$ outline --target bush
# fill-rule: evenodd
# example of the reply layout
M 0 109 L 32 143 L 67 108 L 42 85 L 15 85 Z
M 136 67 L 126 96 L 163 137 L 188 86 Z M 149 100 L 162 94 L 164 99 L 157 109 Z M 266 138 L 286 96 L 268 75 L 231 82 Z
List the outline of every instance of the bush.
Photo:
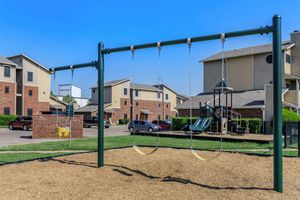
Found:
M 172 130 L 181 130 L 185 125 L 189 125 L 190 123 L 190 118 L 188 117 L 175 117 L 173 118 L 172 119 L 172 127 L 171 125 Z M 192 117 L 192 125 L 197 119 L 196 117 Z
M 125 124 L 128 124 L 129 123 L 129 119 L 119 119 L 119 124 L 123 124 L 121 125 Z
M 282 118 L 283 122 L 296 122 L 300 121 L 300 116 L 296 113 L 287 109 L 282 109 Z
M 0 115 L 0 126 L 8 126 L 8 124 L 11 120 L 12 121 L 16 119 L 16 116 L 14 115 Z
M 263 123 L 261 119 L 259 118 L 242 118 L 241 121 L 241 126 L 243 127 L 247 127 L 247 122 L 248 124 L 249 132 L 252 133 L 261 133 L 261 131 Z

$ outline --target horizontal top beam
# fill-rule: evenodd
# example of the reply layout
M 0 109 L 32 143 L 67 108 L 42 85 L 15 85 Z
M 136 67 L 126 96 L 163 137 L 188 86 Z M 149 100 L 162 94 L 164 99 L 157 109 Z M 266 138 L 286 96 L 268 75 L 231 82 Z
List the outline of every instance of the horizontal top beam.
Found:
M 227 38 L 243 36 L 250 35 L 261 34 L 267 34 L 271 32 L 273 32 L 273 30 L 272 26 L 265 26 L 267 27 L 262 27 L 255 29 L 251 29 L 233 32 L 229 32 L 220 34 L 215 34 L 203 36 L 181 39 L 158 42 L 157 42 L 142 44 L 132 46 L 128 46 L 113 48 L 111 49 L 107 48 L 102 50 L 101 53 L 103 54 L 107 54 L 120 52 L 125 51 L 131 51 L 141 49 L 151 48 L 181 44 L 185 44 L 204 41 L 212 40 L 221 39 L 221 35 L 224 35 L 226 39 Z
M 93 67 L 97 67 L 97 63 L 99 62 L 96 61 L 91 61 L 93 62 L 79 64 L 71 65 L 56 67 L 48 69 L 50 70 L 50 72 L 54 73 L 58 71 L 70 70 L 74 70 L 80 68 Z

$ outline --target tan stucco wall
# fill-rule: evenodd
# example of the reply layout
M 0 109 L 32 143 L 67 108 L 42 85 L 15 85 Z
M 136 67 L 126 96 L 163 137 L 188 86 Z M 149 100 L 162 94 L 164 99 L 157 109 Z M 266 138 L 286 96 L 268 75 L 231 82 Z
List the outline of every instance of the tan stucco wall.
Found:
M 130 81 L 126 81 L 126 82 L 116 85 L 112 87 L 112 106 L 110 107 L 115 108 L 120 108 L 121 104 L 121 98 L 125 97 L 129 98 L 130 96 Z M 124 95 L 124 88 L 127 88 L 127 95 Z
M 4 64 L 1 64 L 0 62 L 0 81 L 9 82 L 16 82 L 16 68 L 12 66 Z M 10 68 L 10 77 L 4 77 L 4 66 L 9 66 Z
M 44 70 L 38 68 L 38 73 L 37 77 L 38 81 L 38 100 L 41 102 L 49 102 L 50 100 L 50 78 L 51 78 L 49 73 Z
M 295 104 L 293 105 L 298 105 L 298 100 L 299 96 L 297 99 L 297 95 L 299 95 L 299 92 L 296 90 L 289 90 L 291 91 L 287 91 L 284 95 L 284 101 L 290 103 Z
M 229 86 L 233 88 L 235 90 L 245 90 L 252 89 L 253 87 L 253 75 L 252 70 L 253 72 L 252 65 L 252 56 L 246 56 L 244 57 L 243 57 L 228 59 L 227 63 L 228 69 L 228 82 Z
M 39 70 L 37 65 L 35 64 L 34 64 L 26 59 L 23 59 L 22 65 L 23 69 L 23 84 L 25 85 L 34 86 L 38 86 L 39 81 L 38 80 L 38 70 Z M 28 81 L 28 72 L 33 72 L 33 81 Z
M 284 72 L 287 74 L 291 74 L 292 73 L 291 70 L 291 64 L 287 63 L 285 58 L 285 54 L 291 55 L 291 50 L 287 50 L 287 52 L 286 50 L 283 56 L 284 68 Z
M 159 99 L 157 97 L 157 91 L 151 91 L 139 90 L 139 94 L 137 98 L 135 95 L 135 91 L 133 95 L 134 97 L 134 99 L 141 100 L 147 100 L 158 101 L 158 100 L 162 101 L 162 93 Z
M 171 109 L 172 111 L 176 111 L 175 107 L 176 108 L 177 101 L 177 97 L 176 93 L 175 93 L 171 90 L 167 89 L 169 88 L 164 87 L 163 90 L 164 90 L 164 94 L 168 94 L 169 97 L 167 101 L 165 98 L 165 102 L 170 102 L 171 104 Z
M 270 64 L 266 62 L 266 57 L 272 53 L 263 53 L 265 54 L 261 54 L 255 55 L 253 57 L 253 61 L 254 73 L 253 71 L 254 77 L 253 75 L 254 80 L 253 85 L 254 83 L 254 88 L 252 89 L 264 89 L 264 85 L 270 83 L 271 80 L 272 82 L 273 76 L 273 66 L 271 62 Z
M 208 62 L 204 63 L 204 68 L 203 66 L 204 71 L 203 80 L 204 78 L 203 82 L 204 88 L 204 92 L 209 92 L 213 91 L 213 89 L 217 83 L 221 80 L 221 61 L 211 61 L 213 62 Z
M 291 33 L 291 42 L 294 43 L 295 43 L 295 45 L 292 49 L 291 53 L 292 61 L 291 71 L 292 75 L 299 76 L 300 76 L 300 32 L 296 32 L 298 33 Z

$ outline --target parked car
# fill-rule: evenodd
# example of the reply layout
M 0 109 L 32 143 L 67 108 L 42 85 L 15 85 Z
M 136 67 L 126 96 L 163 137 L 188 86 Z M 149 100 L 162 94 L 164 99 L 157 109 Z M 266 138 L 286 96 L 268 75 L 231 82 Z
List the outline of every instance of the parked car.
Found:
M 171 126 L 171 123 L 167 121 L 161 120 L 156 120 L 152 121 L 152 123 L 159 126 L 160 128 L 161 126 L 161 130 L 170 130 Z
M 150 132 L 148 133 L 159 131 L 161 128 L 158 126 L 148 121 L 144 120 L 133 120 L 135 121 L 131 121 L 128 126 L 128 130 L 132 133 L 135 131 L 136 132 Z
M 97 117 L 92 117 L 84 119 L 83 126 L 86 128 L 91 128 L 93 126 L 98 126 L 98 121 Z M 104 128 L 109 128 L 110 126 L 110 125 L 109 121 L 105 120 L 104 121 Z
M 29 131 L 27 130 L 32 129 L 32 117 L 28 116 L 22 116 L 18 117 L 14 120 L 9 122 L 8 128 L 11 130 L 16 129 L 23 129 L 25 131 Z

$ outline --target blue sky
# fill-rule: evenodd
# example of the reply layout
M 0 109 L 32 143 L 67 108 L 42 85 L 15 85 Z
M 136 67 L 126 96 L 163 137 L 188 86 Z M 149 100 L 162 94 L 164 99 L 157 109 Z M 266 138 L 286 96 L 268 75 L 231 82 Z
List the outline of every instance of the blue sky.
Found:
M 160 0 L 147 1 L 135 0 L 120 1 L 114 0 L 107 1 L 93 0 L 86 1 L 56 0 L 41 1 L 35 0 L 2 0 L 0 10 L 0 22 L 1 26 L 0 41 L 0 55 L 7 56 L 23 53 L 31 57 L 48 68 L 57 66 L 87 62 L 97 59 L 97 43 L 101 41 L 105 43 L 105 47 L 113 47 L 181 38 L 253 28 L 267 25 L 271 25 L 271 17 L 275 14 L 280 14 L 283 18 L 283 39 L 289 39 L 289 33 L 300 28 L 299 13 L 300 2 L 291 0 L 280 1 L 274 0 L 234 0 L 218 1 L 214 0 L 206 1 L 196 0 L 192 1 Z M 192 71 L 192 94 L 194 95 L 202 91 L 203 84 L 202 65 L 198 61 L 212 54 L 221 50 L 220 40 L 193 44 L 191 57 L 188 56 L 188 49 L 186 45 L 182 45 L 162 48 L 160 60 L 156 49 L 141 50 L 136 52 L 134 61 L 131 60 L 131 54 L 127 52 L 106 56 L 105 74 L 106 80 L 110 80 L 133 77 L 134 82 L 152 84 L 157 84 L 158 71 L 160 71 L 164 83 L 181 93 L 188 94 L 188 71 Z M 84 96 L 89 98 L 90 94 L 89 88 L 95 85 L 97 80 L 95 69 L 81 69 L 74 72 L 73 84 L 82 87 Z M 232 49 L 271 42 L 271 35 L 227 39 L 225 49 Z M 55 84 L 52 78 L 52 87 L 55 92 L 59 83 L 71 83 L 71 72 L 62 72 L 57 74 Z

